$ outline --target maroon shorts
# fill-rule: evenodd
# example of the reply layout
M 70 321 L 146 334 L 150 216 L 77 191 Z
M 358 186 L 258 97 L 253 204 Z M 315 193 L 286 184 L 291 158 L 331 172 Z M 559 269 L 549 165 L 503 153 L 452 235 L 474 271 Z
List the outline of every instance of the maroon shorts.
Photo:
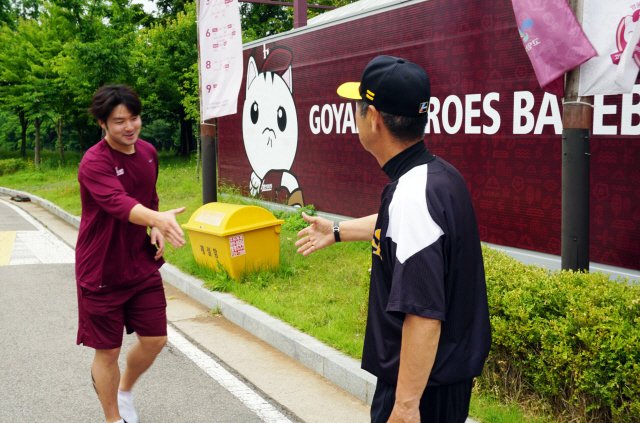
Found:
M 166 299 L 160 273 L 156 271 L 146 279 L 130 287 L 105 293 L 96 293 L 78 286 L 79 324 L 77 343 L 96 349 L 112 349 L 122 347 L 123 331 L 125 326 L 128 334 L 135 332 L 140 336 L 167 336 Z

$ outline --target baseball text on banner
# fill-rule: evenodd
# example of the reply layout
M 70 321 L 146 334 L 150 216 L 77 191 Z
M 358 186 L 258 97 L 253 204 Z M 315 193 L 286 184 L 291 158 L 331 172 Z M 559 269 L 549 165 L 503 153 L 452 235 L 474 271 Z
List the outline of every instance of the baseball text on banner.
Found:
M 640 1 L 626 1 L 584 0 L 583 29 L 598 52 L 598 56 L 591 59 L 581 66 L 580 75 L 579 96 L 619 94 L 631 93 L 634 85 L 640 63 L 640 50 L 637 46 L 638 38 L 634 36 L 634 28 L 638 24 L 640 13 Z M 633 44 L 636 49 L 629 49 Z
M 243 73 L 242 48 L 242 38 L 238 0 L 200 0 L 198 29 L 200 46 L 200 62 L 201 114 L 203 121 L 213 118 L 237 113 L 237 101 Z
M 560 97 L 563 97 L 563 74 L 583 63 L 597 54 L 594 48 L 586 37 L 567 2 L 563 0 L 551 2 L 533 2 L 526 0 L 512 0 L 514 10 L 520 36 L 542 89 Z

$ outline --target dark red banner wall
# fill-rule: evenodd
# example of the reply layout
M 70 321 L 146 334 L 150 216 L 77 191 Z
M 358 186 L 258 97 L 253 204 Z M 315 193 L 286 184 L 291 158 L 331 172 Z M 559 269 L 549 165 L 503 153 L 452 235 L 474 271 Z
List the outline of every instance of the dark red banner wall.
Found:
M 456 166 L 464 176 L 472 195 L 483 242 L 560 255 L 561 190 L 561 100 L 541 91 L 519 36 L 510 0 L 459 1 L 453 0 L 429 0 L 316 30 L 311 30 L 244 50 L 245 75 L 240 94 L 237 114 L 219 119 L 219 177 L 231 184 L 244 187 L 248 193 L 291 204 L 314 204 L 318 210 L 355 217 L 377 213 L 381 192 L 388 181 L 375 159 L 360 146 L 354 122 L 355 105 L 337 96 L 336 89 L 343 82 L 359 80 L 365 64 L 380 53 L 405 58 L 426 68 L 432 83 L 431 119 L 424 139 L 429 150 Z M 633 95 L 596 97 L 591 164 L 591 261 L 640 270 L 640 84 Z

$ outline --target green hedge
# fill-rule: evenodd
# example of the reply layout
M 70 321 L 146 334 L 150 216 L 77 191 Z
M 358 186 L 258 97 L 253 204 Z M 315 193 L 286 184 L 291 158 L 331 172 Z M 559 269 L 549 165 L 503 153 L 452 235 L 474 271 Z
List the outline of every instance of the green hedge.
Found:
M 543 268 L 525 265 L 498 251 L 485 247 L 484 252 L 493 340 L 491 353 L 482 377 L 478 379 L 479 388 L 489 390 L 506 396 L 533 395 L 542 400 L 557 419 L 567 421 L 640 422 L 640 285 L 623 280 L 610 281 L 607 275 L 596 273 L 551 272 Z
M 27 168 L 28 165 L 27 162 L 21 159 L 5 159 L 0 161 L 0 176 L 17 172 L 18 171 Z

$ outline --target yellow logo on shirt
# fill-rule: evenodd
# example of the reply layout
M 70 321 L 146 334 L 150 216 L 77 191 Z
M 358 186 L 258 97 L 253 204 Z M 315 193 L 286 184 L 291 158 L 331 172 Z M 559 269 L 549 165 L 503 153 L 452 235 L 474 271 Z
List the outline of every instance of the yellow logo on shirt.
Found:
M 381 233 L 381 229 L 377 229 L 374 234 L 374 238 L 372 241 L 373 250 L 373 254 L 378 255 L 382 261 L 382 258 L 380 254 L 381 249 L 380 240 Z M 376 240 L 378 241 L 376 244 Z

